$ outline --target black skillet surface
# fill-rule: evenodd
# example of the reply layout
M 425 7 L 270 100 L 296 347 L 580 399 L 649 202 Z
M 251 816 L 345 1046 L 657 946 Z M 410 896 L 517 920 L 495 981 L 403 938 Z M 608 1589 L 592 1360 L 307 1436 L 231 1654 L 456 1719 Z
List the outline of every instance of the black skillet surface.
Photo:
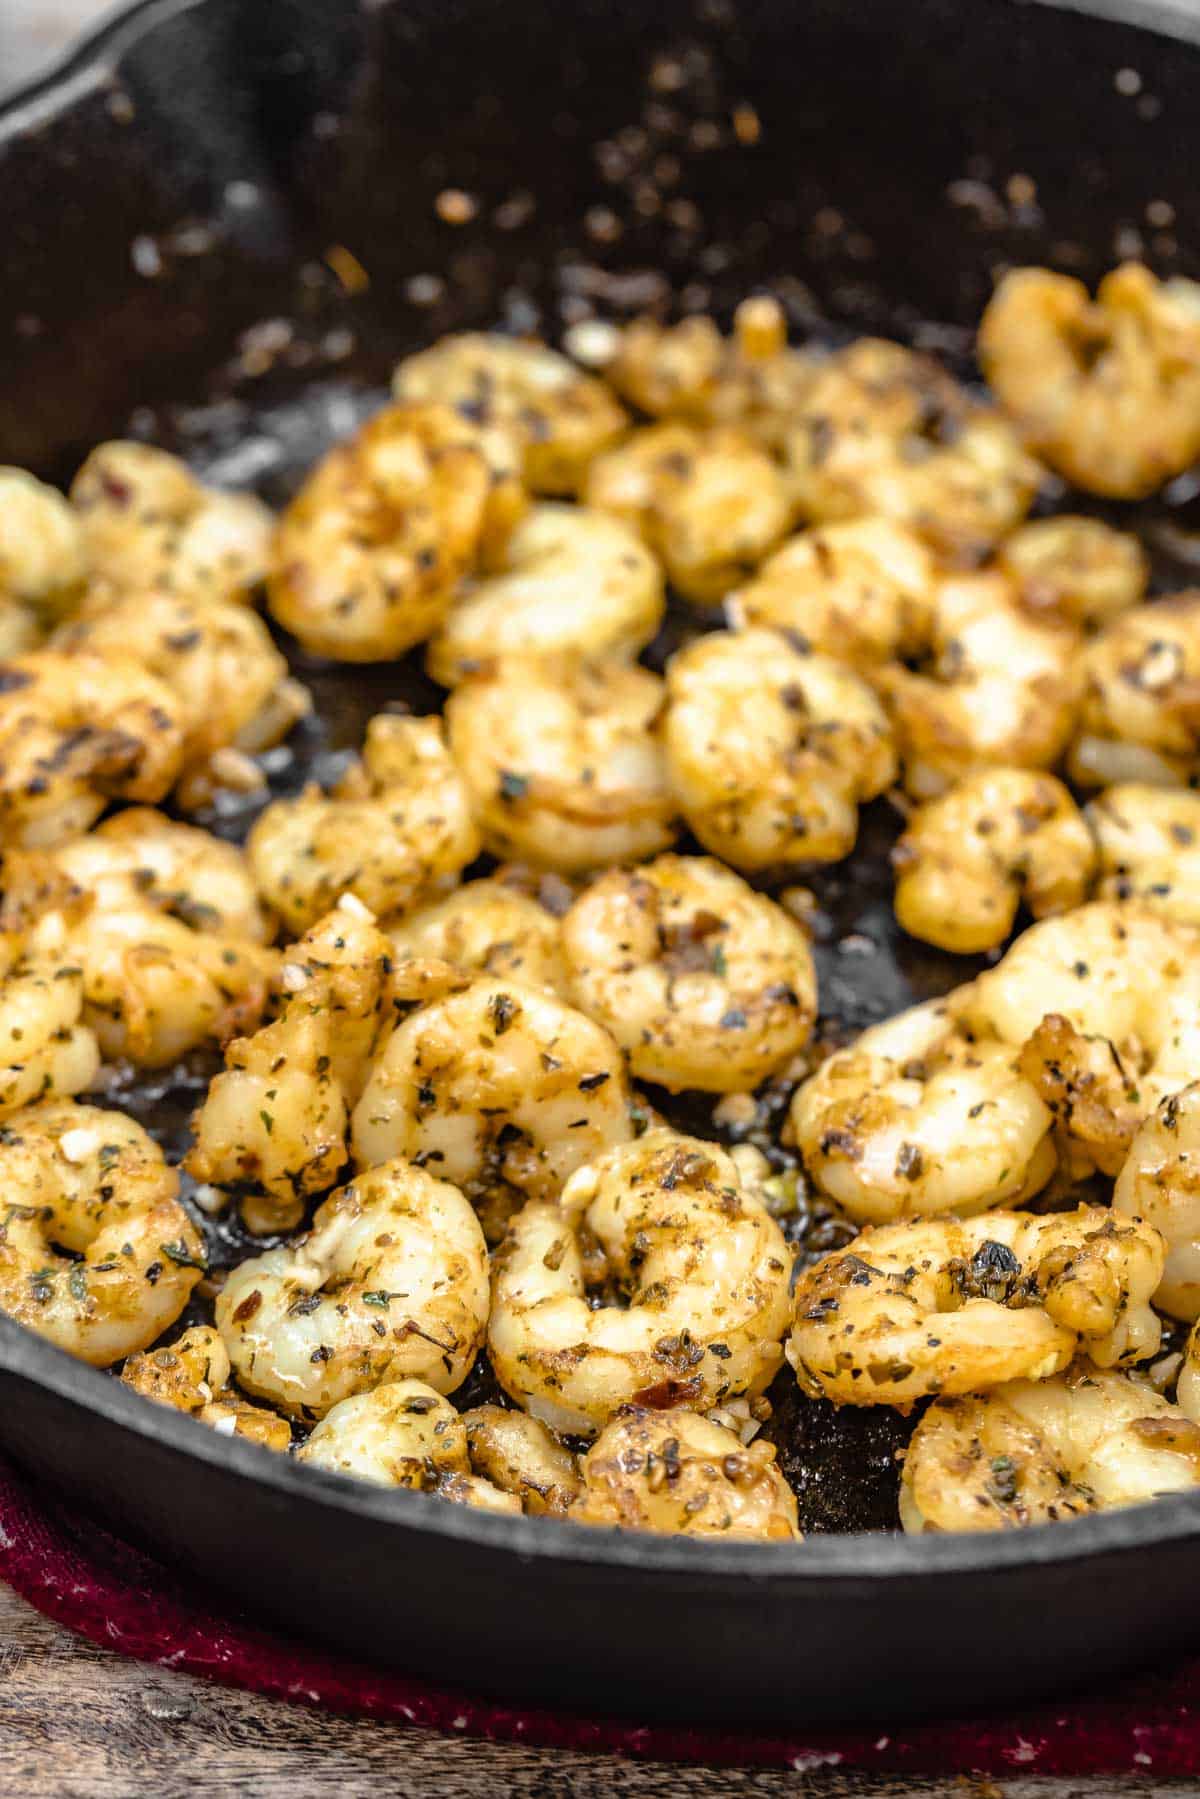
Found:
M 1119 256 L 1144 253 L 1159 271 L 1196 274 L 1199 51 L 1148 28 L 1200 41 L 1196 13 L 1127 4 L 1146 29 L 1010 0 L 909 0 L 908 5 L 669 0 L 650 11 L 631 0 L 497 1 L 151 0 L 112 26 L 60 72 L 0 113 L 0 456 L 63 479 L 95 440 L 127 431 L 183 451 L 203 473 L 281 501 L 321 450 L 378 402 L 395 356 L 449 329 L 497 323 L 552 336 L 586 315 L 703 308 L 724 317 L 745 291 L 766 284 L 785 302 L 797 336 L 880 330 L 936 350 L 969 378 L 971 330 L 1000 264 L 1041 260 L 1093 279 Z M 1004 1539 L 925 1541 L 833 1534 L 785 1549 L 661 1542 L 488 1516 L 342 1482 L 200 1430 L 0 1320 L 0 1441 L 23 1462 L 252 1608 L 356 1654 L 489 1690 L 652 1716 L 774 1720 L 977 1707 L 1071 1685 L 1198 1640 L 1186 1588 L 1200 1570 L 1200 1497 Z M 865 816 L 861 849 L 842 867 L 814 875 L 824 1027 L 845 1034 L 967 977 L 972 969 L 903 938 L 891 916 L 887 852 L 896 824 L 882 803 Z M 896 1420 L 800 1403 L 781 1387 L 775 1428 L 810 1531 L 886 1526 L 894 1520 Z M 379 705 L 437 703 L 416 663 L 346 671 L 294 658 L 317 698 L 318 716 L 270 766 L 276 792 L 331 773 Z M 113 1093 L 176 1147 L 207 1070 L 200 1064 L 166 1082 L 126 1084 Z M 1135 516 L 1168 586 L 1187 579 L 1191 481 Z M 837 1240 L 838 1222 L 802 1207 L 791 1231 L 810 1255 Z M 218 1264 L 246 1252 L 234 1228 L 208 1226 Z M 207 822 L 238 837 L 249 818 L 236 808 Z M 690 624 L 674 612 L 660 654 Z M 694 1101 L 680 1121 L 708 1128 Z

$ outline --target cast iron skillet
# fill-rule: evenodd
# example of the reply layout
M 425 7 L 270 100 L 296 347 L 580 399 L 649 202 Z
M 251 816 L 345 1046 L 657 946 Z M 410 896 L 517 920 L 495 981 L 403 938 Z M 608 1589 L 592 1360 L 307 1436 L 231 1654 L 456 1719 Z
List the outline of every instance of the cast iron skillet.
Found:
M 1090 13 L 1003 0 L 655 0 L 345 0 L 151 0 L 118 19 L 46 81 L 0 110 L 0 458 L 64 478 L 94 441 L 131 429 L 185 450 L 202 468 L 281 500 L 322 446 L 370 406 L 396 353 L 463 323 L 557 330 L 586 304 L 614 314 L 679 304 L 725 311 L 745 290 L 766 282 L 787 302 L 797 333 L 881 330 L 935 348 L 968 371 L 970 333 L 1000 262 L 1044 261 L 1092 279 L 1125 253 L 1195 276 L 1200 140 L 1200 18 L 1136 0 L 1112 0 Z M 362 1657 L 489 1692 L 653 1718 L 783 1721 L 972 1708 L 1048 1693 L 1196 1645 L 1200 1495 L 1024 1534 L 918 1541 L 882 1534 L 818 1535 L 787 1549 L 644 1539 L 481 1513 L 342 1481 L 196 1427 L 0 1319 L 0 1443 L 22 1464 L 256 1613 Z M 832 923 L 821 950 L 823 1002 L 850 1029 L 962 976 L 894 932 L 876 822 L 862 854 L 819 889 Z M 407 671 L 310 671 L 329 724 L 303 744 L 286 782 L 351 740 L 382 696 L 422 697 Z M 1137 520 L 1154 541 L 1189 559 L 1187 478 Z M 131 1095 L 171 1122 L 187 1107 L 187 1082 Z

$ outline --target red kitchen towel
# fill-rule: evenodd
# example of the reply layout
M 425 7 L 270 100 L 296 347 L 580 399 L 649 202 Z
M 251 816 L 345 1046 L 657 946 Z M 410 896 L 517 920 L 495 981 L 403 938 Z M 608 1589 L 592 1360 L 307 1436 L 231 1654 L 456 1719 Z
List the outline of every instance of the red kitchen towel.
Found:
M 1102 1695 L 1029 1709 L 1016 1717 L 992 1717 L 919 1725 L 816 1729 L 802 1727 L 774 1733 L 638 1725 L 628 1721 L 588 1718 L 484 1700 L 405 1676 L 375 1670 L 287 1640 L 232 1614 L 222 1614 L 158 1563 L 31 1488 L 9 1466 L 0 1462 L 0 1577 L 48 1617 L 117 1653 L 295 1702 L 494 1739 L 658 1759 L 813 1769 L 836 1766 L 933 1775 L 974 1771 L 984 1774 L 1189 1776 L 1200 1772 L 1200 1662 L 1131 1680 Z

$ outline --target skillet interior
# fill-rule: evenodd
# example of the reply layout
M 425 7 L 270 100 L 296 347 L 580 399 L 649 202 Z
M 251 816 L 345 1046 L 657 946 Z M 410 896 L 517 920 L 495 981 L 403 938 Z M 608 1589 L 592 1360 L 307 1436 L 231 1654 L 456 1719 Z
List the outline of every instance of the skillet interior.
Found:
M 545 0 L 522 8 L 523 32 L 500 4 L 331 7 L 322 0 L 153 0 L 0 119 L 0 215 L 9 252 L 0 304 L 0 454 L 62 479 L 96 439 L 128 430 L 182 451 L 204 472 L 281 501 L 322 448 L 377 402 L 395 356 L 451 328 L 497 322 L 554 336 L 589 306 L 608 315 L 696 306 L 724 317 L 745 291 L 765 283 L 787 304 L 797 336 L 880 330 L 934 349 L 970 378 L 970 335 L 998 264 L 1041 260 L 1092 279 L 1120 255 L 1145 252 L 1160 272 L 1196 273 L 1196 199 L 1185 180 L 1200 54 L 1118 24 L 1086 22 L 1007 0 L 920 0 L 898 24 L 887 5 L 779 4 L 673 0 L 649 14 L 630 0 L 584 0 L 565 18 Z M 892 923 L 887 851 L 895 825 L 880 805 L 852 862 L 819 875 L 821 999 L 831 1027 L 846 1033 L 968 976 L 971 966 L 904 939 Z M 890 1423 L 814 1409 L 803 1431 L 785 1414 L 789 1464 L 809 1529 L 880 1525 L 893 1517 Z M 887 1569 L 901 1582 L 972 1564 L 1013 1570 L 1152 1539 L 1184 1544 L 1155 1513 L 1068 1527 L 1073 1540 L 946 1557 L 947 1545 L 848 1542 L 840 1560 L 805 1550 L 770 1556 L 774 1580 L 793 1557 L 799 1589 Z M 330 771 L 380 703 L 403 700 L 423 710 L 437 698 L 414 664 L 345 672 L 296 659 L 321 716 L 273 780 L 278 792 Z M 38 1344 L 5 1353 L 79 1397 L 99 1437 L 102 1416 L 135 1423 L 141 1453 L 178 1453 L 176 1420 L 143 1417 Z M 1171 586 L 1187 578 L 1192 485 L 1186 478 L 1136 518 Z M 41 1445 L 34 1411 L 18 1405 L 0 1429 L 27 1458 L 104 1499 L 87 1470 L 88 1443 Z M 118 1100 L 169 1136 L 194 1104 L 200 1070 L 172 1081 L 128 1086 Z M 717 1562 L 623 1546 L 618 1564 L 724 1588 Z M 125 1493 L 106 1496 L 124 1520 L 178 1545 L 178 1521 Z M 409 1505 L 405 1522 L 461 1553 L 464 1531 Z M 463 227 L 442 222 L 435 203 L 447 188 L 471 194 L 478 211 Z M 476 1542 L 538 1550 L 541 1526 L 505 1537 L 486 1519 Z M 213 1539 L 214 1568 L 192 1540 L 191 1555 L 220 1579 L 245 1572 Z M 579 1566 L 617 1553 L 592 1538 L 561 1555 Z M 213 1233 L 217 1260 L 236 1260 L 246 1245 L 224 1227 Z M 727 1567 L 762 1606 L 765 1591 L 736 1552 Z M 236 836 L 249 821 L 237 811 L 208 821 Z M 761 1688 L 727 1700 L 740 1711 L 761 1707 Z M 319 1502 L 358 1511 L 335 1482 Z M 195 1476 L 220 1461 L 207 1442 Z M 862 1694 L 841 1694 L 840 1709 L 863 1709 Z M 662 1705 L 687 1706 L 670 1681 Z M 680 1122 L 707 1124 L 686 1104 Z

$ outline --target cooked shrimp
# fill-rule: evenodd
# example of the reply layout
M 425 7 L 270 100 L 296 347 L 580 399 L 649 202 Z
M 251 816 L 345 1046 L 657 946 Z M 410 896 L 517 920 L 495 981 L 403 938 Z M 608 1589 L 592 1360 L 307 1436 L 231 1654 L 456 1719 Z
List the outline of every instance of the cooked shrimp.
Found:
M 259 889 L 268 905 L 293 930 L 304 930 L 347 892 L 379 914 L 403 912 L 447 883 L 479 853 L 480 839 L 470 814 L 468 789 L 447 748 L 441 719 L 379 715 L 369 722 L 362 756 L 328 795 L 312 785 L 296 798 L 279 800 L 266 808 L 251 831 L 246 848 Z
M 103 1367 L 150 1344 L 178 1318 L 205 1266 L 201 1238 L 177 1197 L 177 1180 L 158 1147 L 136 1122 L 116 1112 L 52 1100 L 9 1116 L 0 1137 L 0 1172 L 4 1193 L 0 1230 L 0 1309 L 84 1361 Z
M 670 790 L 658 723 L 665 692 L 660 678 L 639 667 L 541 659 L 531 664 L 519 658 L 498 663 L 488 674 L 462 684 L 446 703 L 450 747 L 469 791 L 472 810 L 488 851 L 568 874 L 653 855 L 673 841 L 677 808 Z
M 1138 538 L 1087 516 L 1061 515 L 1024 524 L 999 546 L 997 564 L 1018 589 L 1022 606 L 1033 616 L 1063 624 L 1095 628 L 1103 625 L 1144 598 L 1149 573 L 1147 559 Z
M 625 443 L 597 459 L 589 472 L 585 493 L 588 504 L 628 521 L 659 556 L 673 585 L 689 600 L 714 604 L 763 560 L 788 531 L 793 511 L 783 478 L 775 461 L 746 434 L 727 426 L 703 430 L 679 422 L 638 429 Z
M 578 492 L 591 462 L 624 434 L 629 420 L 608 386 L 581 371 L 569 359 L 542 343 L 516 340 L 496 334 L 470 333 L 448 337 L 399 363 L 393 378 L 393 391 L 397 401 L 448 404 L 469 420 L 512 436 L 525 483 L 535 493 L 570 496 Z
M 361 1091 L 378 1036 L 390 1016 L 391 944 L 357 903 L 345 900 L 286 952 L 282 972 L 282 1016 L 252 1036 L 229 1044 L 224 1071 L 215 1077 L 193 1122 L 194 1143 L 186 1165 L 199 1181 L 250 1188 L 242 1209 L 249 1229 L 263 1233 L 294 1227 L 302 1218 L 305 1198 L 330 1187 L 345 1163 L 349 1113 Z
M 917 807 L 892 857 L 896 870 L 895 909 L 898 922 L 911 935 L 957 954 L 974 954 L 996 947 L 1009 936 L 1021 901 L 1036 918 L 1078 907 L 1087 895 L 1097 856 L 1091 834 L 1067 788 L 1053 776 L 1021 769 L 997 767 L 970 775 L 946 793 Z
M 1137 1503 L 1200 1485 L 1200 1428 L 1152 1388 L 1124 1374 L 1079 1368 L 1046 1380 L 1019 1380 L 1001 1385 L 984 1396 L 938 1400 L 921 1418 L 905 1453 L 900 1501 L 900 1519 L 906 1532 L 1002 1530 L 1055 1521 Z
M 917 673 L 897 663 L 880 668 L 873 679 L 891 714 L 910 792 L 918 798 L 932 798 L 969 774 L 998 765 L 1042 770 L 1057 761 L 1072 736 L 1082 688 L 1077 633 L 1032 619 L 1018 606 L 1006 578 L 993 571 L 943 580 L 935 590 L 933 630 L 927 665 Z
M 342 1400 L 329 1411 L 296 1454 L 299 1461 L 356 1479 L 380 1485 L 412 1489 L 498 1513 L 521 1513 L 520 1500 L 470 1471 L 466 1428 L 460 1416 L 443 1396 L 418 1378 L 388 1382 Z
M 0 843 L 30 847 L 50 847 L 86 830 L 111 799 L 154 802 L 168 792 L 182 768 L 185 722 L 174 694 L 130 656 L 66 655 L 57 651 L 37 650 L 0 664 Z
M 826 656 L 803 653 L 775 632 L 759 629 L 705 635 L 672 658 L 667 671 L 668 705 L 664 733 L 671 783 L 690 828 L 706 849 L 748 872 L 800 860 L 837 861 L 849 853 L 856 841 L 858 805 L 885 790 L 897 771 L 888 721 L 868 685 Z
M 1085 815 L 1095 837 L 1101 874 L 1100 898 L 1134 900 L 1183 924 L 1200 927 L 1200 796 L 1192 792 L 1134 783 L 1115 785 L 1089 804 Z
M 281 519 L 273 547 L 267 597 L 273 616 L 311 652 L 350 663 L 395 658 L 439 627 L 461 583 L 491 551 L 499 551 L 526 503 L 511 460 L 511 446 L 442 405 L 390 406 L 367 423 L 353 439 L 334 448 L 317 467 Z
M 107 598 L 162 589 L 182 600 L 247 602 L 264 580 L 274 522 L 271 512 L 251 495 L 220 492 L 198 481 L 179 459 L 159 449 L 135 442 L 113 441 L 94 449 L 78 472 L 69 494 L 81 526 L 92 596 Z
M 1143 1221 L 1160 1231 L 1168 1247 L 1162 1281 L 1155 1295 L 1155 1303 L 1174 1317 L 1190 1321 L 1200 1317 L 1200 1083 L 1192 1083 L 1166 1098 L 1136 1131 L 1112 1194 L 1115 1213 Z
M 733 627 L 763 626 L 781 630 L 811 648 L 858 667 L 916 655 L 926 648 L 932 629 L 933 560 L 928 549 L 910 528 L 883 517 L 865 517 L 809 530 L 789 540 L 763 564 L 753 582 L 727 596 L 726 612 Z
M 605 1429 L 581 1462 L 585 1494 L 571 1509 L 571 1518 L 583 1523 L 731 1540 L 791 1541 L 799 1537 L 796 1500 L 776 1464 L 774 1446 L 764 1441 L 745 1447 L 734 1433 L 681 1407 L 662 1410 L 625 1408 Z
M 1085 688 L 1079 736 L 1070 751 L 1069 772 L 1081 784 L 1099 786 L 1136 781 L 1158 785 L 1185 785 L 1200 773 L 1200 591 L 1191 590 L 1134 609 L 1118 617 L 1088 646 L 1084 660 Z
M 704 1411 L 736 1395 L 763 1391 L 782 1361 L 781 1339 L 791 1318 L 788 1291 L 791 1256 L 778 1226 L 740 1179 L 737 1167 L 720 1146 L 656 1129 L 579 1169 L 562 1191 L 561 1204 L 532 1199 L 515 1217 L 495 1261 L 488 1351 L 504 1389 L 534 1416 L 557 1429 L 593 1436 L 625 1404 L 680 1404 Z M 611 1277 L 626 1290 L 627 1304 L 592 1306 L 586 1295 L 579 1229 L 584 1224 L 599 1241 Z
M 1040 472 L 1003 416 L 978 405 L 933 360 L 893 343 L 863 337 L 822 365 L 794 416 L 787 442 L 787 466 L 794 494 L 803 516 L 820 523 L 880 514 L 914 529 L 945 557 L 968 565 L 975 562 L 1023 519 L 1037 490 Z
M 513 978 L 525 984 L 566 995 L 567 979 L 563 958 L 560 920 L 535 898 L 494 877 L 465 883 L 445 898 L 386 928 L 399 957 L 446 961 L 462 969 L 504 979 Z
M 1200 935 L 1143 907 L 1098 901 L 1060 918 L 1044 920 L 1021 935 L 1000 962 L 956 996 L 955 1006 L 967 1029 L 1022 1049 L 1022 1068 L 1053 1113 L 1081 1174 L 1096 1166 L 1113 1175 L 1120 1169 L 1136 1127 L 1162 1099 L 1189 1082 L 1200 1060 Z
M 555 504 L 536 505 L 516 528 L 494 568 L 464 591 L 429 644 L 426 663 L 433 679 L 450 688 L 472 673 L 489 670 L 501 656 L 521 659 L 566 653 L 631 662 L 657 632 L 665 607 L 662 576 L 655 558 L 626 524 L 601 512 Z
M 399 1023 L 377 1058 L 353 1117 L 353 1152 L 362 1168 L 402 1155 L 432 1169 L 490 1207 L 500 1194 L 552 1199 L 576 1167 L 633 1136 L 629 1093 L 620 1051 L 604 1029 L 548 993 L 516 982 L 483 976 L 428 1002 Z
M 1005 1045 L 973 1041 L 956 1028 L 944 1002 L 933 1000 L 864 1031 L 848 1049 L 836 1053 L 796 1092 L 791 1109 L 791 1128 L 810 1174 L 854 1221 L 878 1223 L 951 1211 L 962 1216 L 991 1206 L 1021 1204 L 1042 1188 L 1055 1170 L 1056 1158 L 1049 1136 L 1052 1119 L 1035 1088 L 1018 1073 L 1016 1052 Z
M 170 593 L 138 590 L 65 625 L 55 636 L 51 647 L 71 653 L 88 652 L 104 658 L 128 656 L 171 689 L 181 712 L 185 735 L 182 796 L 191 807 L 204 803 L 221 780 L 216 752 L 229 748 L 251 753 L 267 749 L 283 738 L 312 705 L 308 690 L 288 676 L 287 666 L 261 619 L 247 607 L 216 600 L 187 600 Z M 254 778 L 253 764 L 243 766 Z
M 526 1514 L 564 1516 L 584 1489 L 576 1459 L 546 1426 L 528 1414 L 488 1404 L 463 1413 L 472 1469 L 502 1491 L 516 1496 Z
M 796 1321 L 787 1351 L 803 1392 L 841 1404 L 909 1406 L 926 1396 L 970 1394 L 1015 1379 L 1042 1380 L 1064 1369 L 1078 1352 L 1104 1367 L 1140 1361 L 1158 1350 L 1161 1326 L 1149 1302 L 1162 1274 L 1165 1246 L 1157 1231 L 1141 1223 L 1119 1222 L 1104 1208 L 1083 1206 L 1075 1211 L 1041 1216 L 998 1210 L 968 1219 L 929 1220 L 871 1228 L 802 1275 L 795 1291 Z
M 982 318 L 977 347 L 985 376 L 1030 448 L 1078 487 L 1113 498 L 1145 497 L 1191 464 L 1200 451 L 1200 286 L 1178 277 L 1161 283 L 1142 265 L 1127 262 L 1104 277 L 1093 302 L 1081 281 L 1040 268 L 1014 269 L 1004 276 Z
M 251 1404 L 231 1384 L 231 1365 L 218 1331 L 202 1325 L 185 1332 L 174 1344 L 136 1354 L 127 1360 L 120 1379 L 145 1397 L 188 1414 L 224 1435 L 237 1435 L 278 1452 L 287 1452 L 291 1444 L 291 1429 L 286 1421 L 271 1411 Z
M 82 591 L 87 570 L 81 528 L 76 514 L 60 492 L 20 469 L 0 465 L 0 605 L 6 633 L 5 655 L 28 646 L 14 640 L 22 619 L 27 633 L 35 636 L 38 623 L 49 623 L 71 609 Z
M 638 870 L 612 870 L 583 892 L 563 921 L 562 939 L 574 1002 L 610 1032 L 627 1055 L 633 1074 L 675 1090 L 742 1091 L 753 1088 L 805 1047 L 816 1015 L 816 976 L 806 935 L 787 913 L 715 860 L 667 855 Z
M 465 1378 L 482 1343 L 488 1310 L 488 1268 L 485 1241 L 471 1206 L 457 1188 L 410 1163 L 396 1160 L 373 1169 L 331 1195 L 316 1212 L 311 1232 L 297 1242 L 248 1259 L 232 1272 L 216 1301 L 216 1322 L 240 1386 L 295 1416 L 319 1417 L 340 1401 L 390 1381 L 415 1377 L 442 1393 L 453 1392 Z
M 32 948 L 23 932 L 5 929 L 0 930 L 0 1118 L 46 1095 L 71 1096 L 89 1087 L 99 1071 L 100 1055 L 93 1031 L 83 1022 L 83 974 L 76 962 Z
M 665 327 L 649 317 L 634 320 L 621 334 L 615 355 L 604 371 L 607 378 L 623 396 L 652 418 L 682 420 L 694 424 L 736 426 L 771 451 L 782 447 L 794 413 L 806 396 L 818 365 L 809 354 L 788 348 L 786 318 L 779 303 L 763 294 L 743 301 L 735 313 L 732 338 L 723 339 L 712 319 L 697 315 Z

